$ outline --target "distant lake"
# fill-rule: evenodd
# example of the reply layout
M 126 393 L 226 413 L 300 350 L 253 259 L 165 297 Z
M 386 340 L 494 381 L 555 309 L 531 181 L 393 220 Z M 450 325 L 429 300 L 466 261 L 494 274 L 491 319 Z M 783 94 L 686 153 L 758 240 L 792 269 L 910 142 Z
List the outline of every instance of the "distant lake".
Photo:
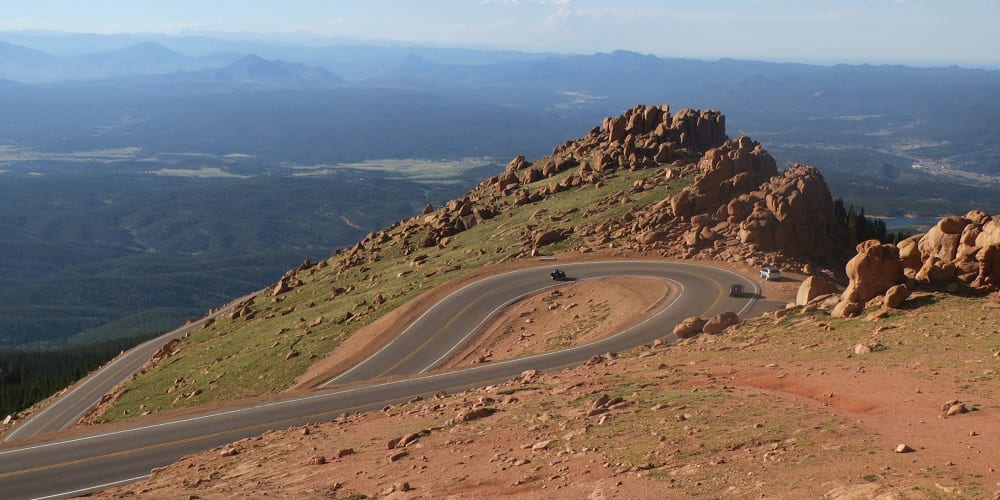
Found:
M 942 217 L 879 217 L 879 219 L 885 222 L 886 228 L 890 230 L 903 227 L 918 226 L 934 226 Z

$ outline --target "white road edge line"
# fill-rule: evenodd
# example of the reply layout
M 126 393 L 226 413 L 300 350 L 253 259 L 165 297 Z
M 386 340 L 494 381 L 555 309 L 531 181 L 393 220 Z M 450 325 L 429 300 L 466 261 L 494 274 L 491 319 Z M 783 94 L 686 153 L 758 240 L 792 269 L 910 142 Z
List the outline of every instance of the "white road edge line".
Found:
M 416 319 L 409 324 L 398 336 L 387 343 L 377 351 L 360 362 L 356 364 L 344 372 L 330 379 L 317 387 L 323 388 L 334 383 L 338 380 L 353 372 L 358 368 L 377 356 L 387 349 L 398 340 L 406 335 L 421 320 L 444 302 L 468 288 L 472 287 L 488 280 L 507 275 L 525 271 L 521 269 L 497 275 L 488 276 L 470 283 L 451 293 L 434 304 Z
M 483 325 L 497 314 L 501 310 L 529 295 L 538 293 L 548 289 L 572 283 L 578 283 L 595 279 L 599 279 L 611 277 L 649 277 L 645 276 L 617 275 L 609 275 L 595 276 L 574 281 L 548 285 L 544 287 L 533 290 L 510 300 L 502 304 L 489 313 L 488 315 L 447 352 L 418 373 L 425 373 L 430 370 L 453 353 L 457 349 L 465 344 L 469 338 L 478 332 Z M 601 339 L 567 349 L 554 352 L 566 352 L 595 343 L 614 338 L 635 328 L 660 314 L 658 313 L 634 326 L 605 339 Z M 665 280 L 680 286 L 681 290 L 677 297 L 663 309 L 664 311 L 670 308 L 683 293 L 683 285 L 668 278 L 656 277 Z
M 145 479 L 150 477 L 150 475 L 145 475 L 118 481 L 92 486 L 70 491 L 40 497 L 36 497 L 32 500 L 44 500 L 68 496 L 92 490 L 103 489 L 109 487 Z
M 500 274 L 488 276 L 470 283 L 455 291 L 438 301 L 414 321 L 410 323 L 404 331 L 394 339 L 390 341 L 377 351 L 352 367 L 336 376 L 317 386 L 321 389 L 333 384 L 380 354 L 405 335 L 412 330 L 413 326 L 443 303 L 466 289 L 482 283 L 489 280 L 513 274 L 543 270 L 548 267 L 560 267 L 556 264 L 515 270 Z M 669 261 L 643 260 L 611 260 L 609 261 L 581 262 L 565 263 L 562 267 L 568 267 L 584 265 L 615 264 L 665 264 L 686 267 L 706 267 L 724 272 L 735 276 L 751 284 L 755 291 L 754 298 L 742 309 L 737 314 L 741 316 L 756 302 L 759 289 L 756 283 L 748 278 L 733 271 L 727 269 L 697 264 Z M 430 367 L 424 369 L 420 373 L 426 372 Z
M 88 386 L 100 372 L 109 369 L 118 364 L 132 355 L 134 351 L 140 349 L 148 343 L 157 339 L 152 339 L 144 343 L 119 355 L 116 359 L 94 373 L 94 377 L 90 377 L 85 380 L 68 393 L 58 398 L 56 402 L 50 405 L 4 437 L 3 442 L 8 442 L 16 436 L 24 427 L 24 425 L 36 419 L 41 417 L 54 408 L 60 407 L 60 403 L 67 401 L 67 399 L 77 392 Z
M 129 357 L 135 355 L 142 349 L 152 343 L 167 341 L 173 336 L 179 335 L 182 330 L 191 329 L 208 320 L 222 314 L 230 305 L 247 299 L 261 292 L 255 292 L 233 300 L 219 308 L 215 313 L 211 313 L 190 324 L 182 325 L 170 331 L 146 341 L 122 353 L 108 364 L 84 378 L 81 382 L 68 393 L 60 397 L 53 403 L 6 435 L 1 442 L 10 442 L 25 426 L 59 405 L 71 396 L 89 384 L 99 375 Z M 63 426 L 58 430 L 64 430 L 94 406 L 100 398 L 77 415 L 68 423 Z

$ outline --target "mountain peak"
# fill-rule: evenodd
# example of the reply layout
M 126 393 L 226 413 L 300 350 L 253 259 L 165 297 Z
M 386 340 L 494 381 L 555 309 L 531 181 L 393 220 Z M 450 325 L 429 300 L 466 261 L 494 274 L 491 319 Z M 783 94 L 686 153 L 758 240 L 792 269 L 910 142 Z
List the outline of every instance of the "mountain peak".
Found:
M 269 60 L 255 54 L 249 54 L 212 73 L 215 78 L 236 83 L 267 86 L 276 85 L 303 87 L 334 87 L 347 85 L 346 81 L 322 67 L 306 65 L 277 60 Z
M 172 50 L 156 42 L 150 41 L 146 41 L 124 47 L 112 53 L 121 54 L 137 54 L 154 56 L 187 57 L 182 54 Z

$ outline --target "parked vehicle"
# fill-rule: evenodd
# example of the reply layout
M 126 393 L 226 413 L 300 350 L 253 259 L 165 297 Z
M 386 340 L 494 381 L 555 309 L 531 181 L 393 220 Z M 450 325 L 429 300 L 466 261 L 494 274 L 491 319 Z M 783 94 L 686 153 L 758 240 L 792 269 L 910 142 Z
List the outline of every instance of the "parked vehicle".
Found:
M 781 280 L 781 273 L 779 269 L 775 267 L 765 267 L 760 270 L 760 277 L 766 281 L 775 280 Z
M 551 275 L 552 279 L 557 281 L 561 281 L 566 279 L 566 274 L 562 270 L 556 269 L 549 274 Z
M 732 284 L 729 290 L 730 297 L 734 297 L 738 298 L 744 296 L 744 289 L 743 285 L 737 284 Z

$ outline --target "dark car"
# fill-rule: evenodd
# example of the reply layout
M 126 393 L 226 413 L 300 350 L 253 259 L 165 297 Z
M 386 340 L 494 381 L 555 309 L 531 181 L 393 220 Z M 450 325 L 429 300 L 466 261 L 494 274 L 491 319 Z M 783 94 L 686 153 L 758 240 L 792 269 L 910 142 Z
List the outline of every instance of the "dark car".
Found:
M 737 284 L 732 284 L 729 290 L 729 297 L 742 297 L 744 293 L 744 289 L 743 285 Z

